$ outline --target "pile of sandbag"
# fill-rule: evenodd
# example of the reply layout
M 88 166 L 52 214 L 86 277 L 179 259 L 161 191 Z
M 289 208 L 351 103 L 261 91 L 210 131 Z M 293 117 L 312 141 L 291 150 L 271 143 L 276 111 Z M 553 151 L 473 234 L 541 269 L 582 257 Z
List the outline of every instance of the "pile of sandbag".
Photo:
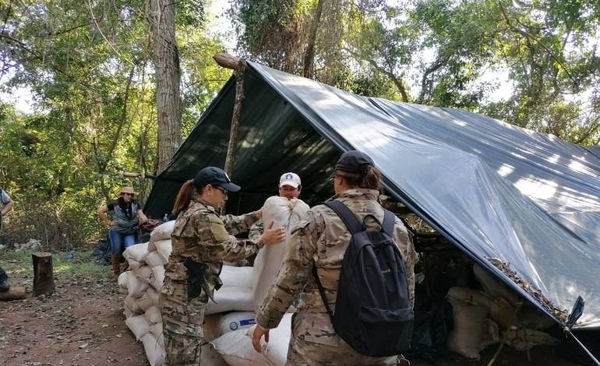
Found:
M 454 326 L 448 335 L 446 342 L 448 350 L 468 358 L 479 360 L 481 350 L 492 344 L 503 342 L 515 349 L 521 351 L 528 350 L 536 345 L 558 345 L 559 340 L 542 331 L 553 325 L 553 320 L 530 305 L 524 304 L 520 296 L 479 266 L 475 265 L 473 269 L 476 277 L 482 286 L 483 291 L 468 288 L 454 287 L 449 290 L 446 297 L 452 306 Z
M 224 265 L 220 275 L 223 285 L 214 295 L 214 302 L 210 299 L 205 313 L 204 334 L 204 341 L 209 342 L 202 347 L 202 364 L 207 366 L 284 365 L 286 358 L 291 326 L 291 314 L 287 314 L 278 328 L 271 331 L 271 340 L 262 353 L 258 353 L 252 348 L 251 336 L 255 322 L 254 310 L 263 298 L 275 277 L 284 255 L 287 240 L 267 247 L 259 252 L 254 267 L 239 267 L 228 264 Z M 127 294 L 124 303 L 125 322 L 138 341 L 142 342 L 150 365 L 159 366 L 164 364 L 164 339 L 162 335 L 162 322 L 159 304 L 159 294 L 164 278 L 164 266 L 167 262 L 171 251 L 171 234 L 175 221 L 169 221 L 159 226 L 152 231 L 149 242 L 135 245 L 127 249 L 123 254 L 129 264 L 129 270 L 120 275 L 118 281 L 120 289 Z M 265 223 L 275 221 L 274 227 L 284 226 L 290 232 L 299 221 L 306 216 L 309 207 L 300 200 L 289 200 L 281 197 L 270 197 L 262 210 Z

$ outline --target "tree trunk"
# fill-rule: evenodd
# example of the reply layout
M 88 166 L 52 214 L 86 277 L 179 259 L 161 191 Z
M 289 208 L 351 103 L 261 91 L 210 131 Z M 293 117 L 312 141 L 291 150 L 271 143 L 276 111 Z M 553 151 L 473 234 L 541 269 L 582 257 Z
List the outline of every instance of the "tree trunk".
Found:
M 314 18 L 310 30 L 307 48 L 305 54 L 304 61 L 304 65 L 303 76 L 307 78 L 313 78 L 313 69 L 315 50 L 316 37 L 319 26 L 322 13 L 323 5 L 324 0 L 319 0 L 316 9 Z
M 33 291 L 34 296 L 39 296 L 45 294 L 49 294 L 54 293 L 55 287 L 53 273 L 52 254 L 45 252 L 40 252 L 36 253 L 32 253 L 33 268 L 34 272 Z
M 26 297 L 26 291 L 25 287 L 10 287 L 9 291 L 4 292 L 0 292 L 0 301 L 7 301 L 25 299 Z
M 161 171 L 167 166 L 175 152 L 181 143 L 181 115 L 180 88 L 180 69 L 175 30 L 175 2 L 163 0 L 148 0 L 149 6 L 149 14 L 148 18 L 152 34 L 152 40 L 154 52 L 153 56 L 156 76 L 156 95 L 158 130 L 158 157 L 157 172 Z

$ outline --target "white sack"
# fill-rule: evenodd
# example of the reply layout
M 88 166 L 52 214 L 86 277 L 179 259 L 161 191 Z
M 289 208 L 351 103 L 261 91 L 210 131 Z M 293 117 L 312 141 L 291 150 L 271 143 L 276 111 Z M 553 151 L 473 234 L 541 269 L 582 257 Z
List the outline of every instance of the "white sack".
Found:
M 252 346 L 252 341 L 251 337 L 254 329 L 254 326 L 245 330 L 239 330 L 228 332 L 211 342 L 214 347 L 228 364 L 234 366 L 261 366 L 265 365 L 276 366 L 283 366 L 287 358 L 287 353 L 291 332 L 291 318 L 292 314 L 285 314 L 279 326 L 270 331 L 270 340 L 267 344 L 263 342 L 263 348 L 262 353 L 256 352 Z
M 456 288 L 451 288 L 448 293 L 447 297 L 452 306 L 453 312 L 453 328 L 449 333 L 446 340 L 446 347 L 450 351 L 471 359 L 480 360 L 480 346 L 482 338 L 482 333 L 486 325 L 484 321 L 486 317 L 488 310 L 485 306 L 479 304 L 475 305 L 452 296 L 452 290 Z
M 220 335 L 224 334 L 231 331 L 248 328 L 255 324 L 255 314 L 252 312 L 237 312 L 233 311 L 223 315 L 220 320 L 219 327 Z
M 258 366 L 271 365 L 264 354 L 256 352 L 252 346 L 251 338 L 246 335 L 247 330 L 244 329 L 240 330 L 229 332 L 210 342 L 216 351 L 217 351 L 229 366 Z
M 144 315 L 138 315 L 136 316 L 130 317 L 125 320 L 125 323 L 135 336 L 138 341 L 144 337 L 147 333 L 150 325 L 148 321 Z
M 127 259 L 127 260 L 129 267 L 130 270 L 134 270 L 134 271 L 138 269 L 142 266 L 145 265 L 145 262 L 139 262 L 133 259 Z
M 163 326 L 162 322 L 160 322 L 149 326 L 149 327 L 148 331 L 154 335 L 157 340 L 159 345 L 164 349 L 165 345 L 164 346 Z
M 144 312 L 145 310 L 146 309 L 142 310 L 138 303 L 138 299 L 130 295 L 127 295 L 124 300 L 125 306 L 129 308 L 132 312 L 136 314 L 140 314 Z
M 291 336 L 291 321 L 293 313 L 285 313 L 278 327 L 274 329 L 270 330 L 270 341 L 263 345 L 263 353 L 268 360 L 268 364 L 272 366 L 283 366 L 286 362 L 289 343 Z M 251 340 L 254 329 L 254 326 L 247 331 L 248 336 Z
M 146 258 L 146 263 L 152 268 L 159 266 L 164 266 L 167 262 L 158 251 L 153 251 L 148 254 Z
M 165 270 L 164 266 L 157 266 L 152 268 L 153 276 L 154 280 L 152 284 L 152 285 L 156 290 L 160 290 L 164 282 L 165 274 Z
M 151 325 L 162 322 L 162 318 L 160 309 L 157 305 L 153 305 L 145 311 L 144 315 L 148 321 L 150 325 Z
M 175 222 L 175 220 L 171 220 L 156 227 L 150 234 L 150 243 L 154 243 L 157 241 L 161 240 L 170 239 L 171 238 L 171 234 L 173 230 Z
M 139 308 L 141 312 L 143 312 L 147 311 L 150 307 L 159 305 L 155 302 L 154 296 L 153 298 L 151 292 L 152 291 L 157 292 L 152 288 L 148 288 L 144 294 L 138 299 L 135 301 L 137 301 L 137 305 Z
M 123 257 L 127 260 L 131 259 L 138 262 L 144 262 L 146 256 L 147 256 L 148 252 L 147 247 L 148 249 L 148 242 L 133 245 L 127 248 L 123 253 Z
M 253 285 L 254 293 L 254 308 L 258 309 L 271 285 L 274 281 L 285 254 L 290 232 L 294 229 L 301 220 L 305 219 L 310 208 L 304 201 L 297 199 L 290 200 L 284 197 L 272 196 L 265 201 L 263 208 L 262 218 L 265 224 L 265 229 L 273 221 L 273 227 L 285 227 L 287 233 L 286 240 L 270 245 L 263 247 L 258 253 L 254 263 L 254 281 Z
M 152 268 L 146 265 L 144 265 L 132 271 L 138 279 L 151 285 L 154 280 L 152 270 Z
M 163 366 L 165 363 L 164 349 L 161 347 L 156 338 L 152 333 L 147 333 L 142 339 L 142 341 L 148 361 L 151 366 Z
M 129 296 L 136 298 L 138 298 L 142 296 L 149 286 L 148 282 L 142 281 L 138 277 L 134 275 L 132 271 L 127 271 L 127 273 L 131 273 L 127 277 L 127 287 Z
M 247 288 L 251 289 L 253 285 L 254 268 L 249 266 L 240 266 L 242 267 L 228 265 L 224 265 L 219 276 L 223 283 L 223 287 L 240 287 Z
M 160 307 L 159 301 L 160 295 L 158 291 L 151 287 L 149 287 L 146 292 L 146 296 L 147 296 L 151 299 L 154 304 L 159 306 Z
M 129 271 L 125 271 L 118 276 L 118 280 L 117 281 L 119 289 L 119 292 L 123 293 L 127 293 L 127 285 L 129 273 L 132 273 Z
M 252 294 L 252 290 L 247 288 L 235 287 L 223 287 L 213 293 L 215 301 L 209 300 L 206 309 L 205 314 L 222 313 L 232 311 L 253 311 Z
M 156 247 L 156 250 L 164 260 L 164 263 L 168 263 L 169 257 L 172 251 L 172 247 L 171 240 L 170 238 L 168 239 L 161 240 L 153 242 L 155 247 Z
M 126 302 L 124 304 L 123 316 L 124 314 L 125 318 L 133 317 L 134 316 L 139 315 L 139 314 L 135 312 L 128 306 Z

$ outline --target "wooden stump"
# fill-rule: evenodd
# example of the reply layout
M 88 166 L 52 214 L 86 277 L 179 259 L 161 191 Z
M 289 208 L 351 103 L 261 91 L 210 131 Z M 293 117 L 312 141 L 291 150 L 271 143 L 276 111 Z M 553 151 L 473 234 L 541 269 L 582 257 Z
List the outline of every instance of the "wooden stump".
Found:
M 26 298 L 26 291 L 25 287 L 10 287 L 9 291 L 4 292 L 0 292 L 0 301 L 6 301 L 17 300 Z
M 34 296 L 39 296 L 45 294 L 51 294 L 55 292 L 55 287 L 53 273 L 52 257 L 51 253 L 44 252 L 32 253 L 33 266 L 34 270 L 33 293 Z

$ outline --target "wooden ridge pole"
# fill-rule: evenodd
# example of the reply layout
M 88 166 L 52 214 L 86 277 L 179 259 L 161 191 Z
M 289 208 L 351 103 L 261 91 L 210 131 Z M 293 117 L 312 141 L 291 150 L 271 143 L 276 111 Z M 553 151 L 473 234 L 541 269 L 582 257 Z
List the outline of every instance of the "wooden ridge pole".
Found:
M 220 66 L 234 70 L 234 74 L 236 82 L 235 96 L 233 112 L 231 123 L 231 127 L 224 170 L 229 175 L 231 175 L 235 158 L 235 148 L 237 141 L 237 135 L 244 97 L 243 88 L 243 79 L 246 66 L 245 60 L 225 53 L 220 53 L 213 56 L 213 58 Z

